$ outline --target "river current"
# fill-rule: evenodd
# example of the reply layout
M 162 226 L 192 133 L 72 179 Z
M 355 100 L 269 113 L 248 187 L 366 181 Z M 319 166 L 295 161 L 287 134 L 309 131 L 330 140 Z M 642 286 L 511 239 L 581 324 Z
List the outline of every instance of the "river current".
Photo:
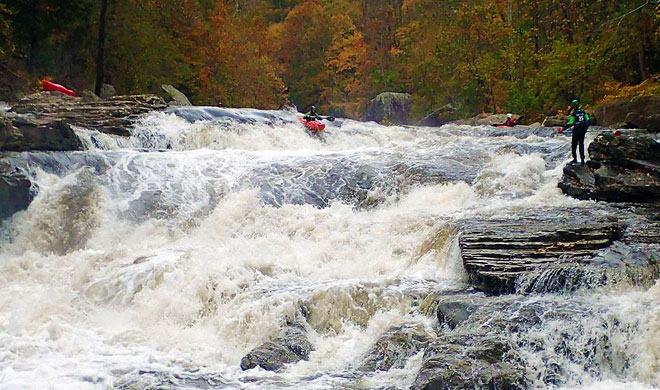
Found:
M 142 117 L 129 140 L 76 128 L 88 149 L 81 153 L 17 153 L 10 158 L 29 169 L 37 196 L 29 207 L 3 223 L 0 235 L 0 389 L 405 389 L 411 386 L 422 364 L 423 350 L 391 370 L 366 373 L 356 369 L 380 337 L 393 326 L 413 326 L 438 335 L 437 319 L 419 310 L 420 300 L 433 293 L 470 290 L 453 235 L 442 245 L 428 245 L 447 223 L 474 217 L 488 218 L 509 217 L 550 206 L 556 209 L 593 208 L 595 203 L 565 197 L 557 187 L 563 165 L 570 160 L 570 138 L 555 136 L 550 129 L 503 129 L 449 125 L 438 128 L 385 126 L 340 119 L 329 124 L 322 139 L 305 133 L 292 112 L 201 108 L 185 108 Z M 581 334 L 603 332 L 603 322 L 620 324 L 607 335 L 612 351 L 608 363 L 566 356 L 548 347 L 523 350 L 531 388 L 634 390 L 660 388 L 660 283 L 649 289 L 635 287 L 584 291 L 569 295 L 540 294 L 521 298 L 524 302 L 547 305 L 588 305 L 595 309 L 572 322 L 546 321 L 523 336 L 551 346 L 564 337 L 579 345 Z M 314 349 L 307 360 L 292 364 L 279 372 L 239 368 L 242 356 L 277 335 L 283 322 L 295 317 L 303 306 L 307 314 L 307 332 Z M 563 370 L 559 384 L 549 384 L 540 379 L 549 359 Z

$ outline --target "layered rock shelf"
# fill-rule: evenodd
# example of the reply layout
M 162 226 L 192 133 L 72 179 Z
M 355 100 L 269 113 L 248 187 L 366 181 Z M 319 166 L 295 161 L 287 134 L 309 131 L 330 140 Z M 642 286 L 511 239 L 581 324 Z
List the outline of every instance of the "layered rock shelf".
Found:
M 610 246 L 615 241 L 622 238 L 624 227 L 617 221 L 591 221 L 587 223 L 585 218 L 574 218 L 568 221 L 564 218 L 544 218 L 532 217 L 513 220 L 473 220 L 464 222 L 459 242 L 464 266 L 472 285 L 479 290 L 491 293 L 511 293 L 515 291 L 516 280 L 524 274 L 561 263 L 590 260 L 597 250 Z
M 57 92 L 42 92 L 26 97 L 13 106 L 10 112 L 0 118 L 0 151 L 64 151 L 81 150 L 84 146 L 73 130 L 72 126 L 80 127 L 118 136 L 130 136 L 132 125 L 139 116 L 148 112 L 165 109 L 167 105 L 160 97 L 153 95 L 116 96 L 105 100 L 90 97 L 86 98 L 68 96 Z

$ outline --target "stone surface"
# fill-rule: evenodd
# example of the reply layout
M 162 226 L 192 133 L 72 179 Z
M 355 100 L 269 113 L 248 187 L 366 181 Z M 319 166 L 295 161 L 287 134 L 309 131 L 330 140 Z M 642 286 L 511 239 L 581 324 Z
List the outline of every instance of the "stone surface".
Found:
M 375 121 L 384 124 L 410 124 L 411 97 L 410 94 L 389 92 L 383 92 L 374 98 L 368 105 L 365 120 L 370 121 Z
M 654 132 L 660 131 L 660 95 L 653 95 L 649 96 L 644 96 L 631 99 L 623 99 L 600 106 L 595 109 L 596 124 L 603 126 L 617 126 L 624 125 L 629 128 L 638 128 L 647 129 Z
M 169 103 L 170 105 L 181 106 L 192 106 L 192 104 L 185 94 L 184 94 L 178 90 L 173 86 L 168 84 L 165 84 L 160 87 L 173 99 Z
M 442 336 L 425 350 L 423 365 L 416 377 L 411 389 L 418 390 L 505 389 L 525 389 L 524 369 L 517 361 L 513 346 L 505 337 L 496 335 L 475 335 L 469 334 L 454 334 Z
M 579 199 L 591 199 L 618 202 L 660 202 L 660 144 L 654 138 L 646 136 L 615 136 L 611 134 L 601 134 L 589 146 L 588 150 L 592 160 L 588 162 L 586 166 L 574 165 L 568 165 L 564 167 L 562 179 L 558 186 L 567 194 Z
M 101 87 L 100 96 L 103 99 L 107 99 L 117 95 L 116 89 L 112 85 L 104 83 L 103 83 Z
M 0 150 L 7 151 L 74 151 L 83 149 L 83 144 L 70 125 L 63 121 L 55 121 L 47 123 L 40 123 L 36 121 L 28 120 L 30 121 L 13 121 L 15 126 L 12 130 L 12 134 L 6 138 L 0 147 Z
M 377 340 L 375 344 L 365 356 L 366 356 L 360 365 L 358 370 L 367 372 L 380 371 L 388 371 L 393 368 L 403 368 L 409 358 L 423 349 L 430 343 L 433 337 L 426 332 L 422 326 L 410 327 L 412 326 L 397 326 L 391 328 Z
M 307 360 L 311 351 L 313 350 L 313 346 L 307 337 L 306 331 L 304 327 L 301 323 L 295 323 L 285 327 L 280 334 L 275 340 L 267 342 L 257 347 L 248 353 L 241 361 L 240 365 L 242 370 L 246 370 L 259 367 L 269 371 L 277 371 L 283 368 L 287 364 L 294 363 L 303 360 Z
M 28 177 L 24 172 L 5 161 L 0 158 L 0 220 L 9 217 L 18 211 L 27 209 L 34 196 L 31 190 L 31 182 Z
M 504 219 L 472 220 L 463 222 L 459 241 L 464 266 L 471 284 L 479 290 L 498 294 L 515 292 L 517 279 L 527 273 L 552 266 L 556 264 L 591 259 L 597 250 L 607 247 L 622 237 L 624 226 L 616 221 L 599 220 L 593 217 L 571 218 L 556 215 L 545 217 L 521 217 L 514 220 Z M 571 211 L 561 210 L 564 214 Z
M 141 115 L 151 111 L 165 109 L 166 105 L 162 99 L 154 95 L 116 96 L 103 101 L 88 96 L 82 97 L 73 97 L 55 92 L 41 92 L 26 97 L 13 106 L 10 112 L 6 114 L 12 125 L 10 129 L 4 128 L 0 137 L 0 150 L 19 151 L 31 150 L 64 151 L 82 149 L 82 144 L 70 126 L 78 126 L 114 135 L 129 136 L 133 122 Z

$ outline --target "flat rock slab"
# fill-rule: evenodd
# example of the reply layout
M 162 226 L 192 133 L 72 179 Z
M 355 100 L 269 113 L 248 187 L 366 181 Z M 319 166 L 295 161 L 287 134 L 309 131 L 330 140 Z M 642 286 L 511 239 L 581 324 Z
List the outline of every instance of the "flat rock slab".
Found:
M 161 98 L 155 95 L 143 95 L 115 96 L 105 100 L 97 100 L 72 97 L 55 92 L 41 92 L 24 98 L 11 108 L 11 113 L 15 114 L 13 118 L 13 125 L 18 128 L 28 125 L 44 126 L 54 122 L 64 121 L 68 124 L 95 130 L 106 133 L 126 136 L 130 135 L 130 124 L 141 115 L 148 112 L 165 109 L 167 105 Z
M 592 259 L 598 250 L 610 246 L 613 242 L 622 238 L 625 226 L 617 221 L 585 216 L 575 216 L 570 218 L 570 210 L 561 210 L 567 217 L 523 217 L 515 219 L 490 219 L 462 221 L 459 241 L 464 267 L 473 286 L 481 291 L 498 294 L 515 292 L 515 283 L 520 276 L 530 272 L 563 263 L 586 261 Z

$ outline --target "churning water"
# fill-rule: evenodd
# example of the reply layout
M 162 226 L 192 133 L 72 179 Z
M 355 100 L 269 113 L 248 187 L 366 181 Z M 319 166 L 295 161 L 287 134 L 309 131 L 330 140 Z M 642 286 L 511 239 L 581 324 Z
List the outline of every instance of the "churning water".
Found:
M 452 223 L 464 218 L 512 216 L 542 207 L 593 207 L 593 203 L 564 197 L 556 187 L 562 166 L 569 158 L 570 139 L 550 136 L 550 131 L 523 129 L 508 130 L 450 125 L 439 128 L 389 127 L 347 120 L 330 123 L 323 139 L 307 135 L 291 112 L 190 108 L 143 117 L 129 140 L 77 128 L 89 151 L 70 153 L 25 153 L 12 156 L 14 163 L 28 165 L 38 194 L 29 208 L 4 223 L 0 241 L 0 389 L 182 389 L 205 388 L 268 389 L 404 389 L 412 384 L 422 364 L 423 350 L 388 371 L 364 372 L 356 370 L 381 335 L 395 326 L 415 326 L 430 335 L 441 333 L 435 317 L 418 309 L 422 300 L 430 294 L 468 289 Z M 567 296 L 547 295 L 520 297 L 521 304 L 576 311 L 569 321 L 551 316 L 527 332 L 510 336 L 518 339 L 531 387 L 558 386 L 573 389 L 645 389 L 660 387 L 660 284 L 651 289 L 602 290 Z M 298 316 L 304 309 L 308 335 L 314 349 L 309 358 L 278 372 L 240 369 L 240 360 L 250 350 L 277 335 L 283 323 Z M 564 353 L 560 350 L 585 351 L 593 339 L 607 338 L 607 353 Z M 548 382 L 550 366 L 556 379 Z

